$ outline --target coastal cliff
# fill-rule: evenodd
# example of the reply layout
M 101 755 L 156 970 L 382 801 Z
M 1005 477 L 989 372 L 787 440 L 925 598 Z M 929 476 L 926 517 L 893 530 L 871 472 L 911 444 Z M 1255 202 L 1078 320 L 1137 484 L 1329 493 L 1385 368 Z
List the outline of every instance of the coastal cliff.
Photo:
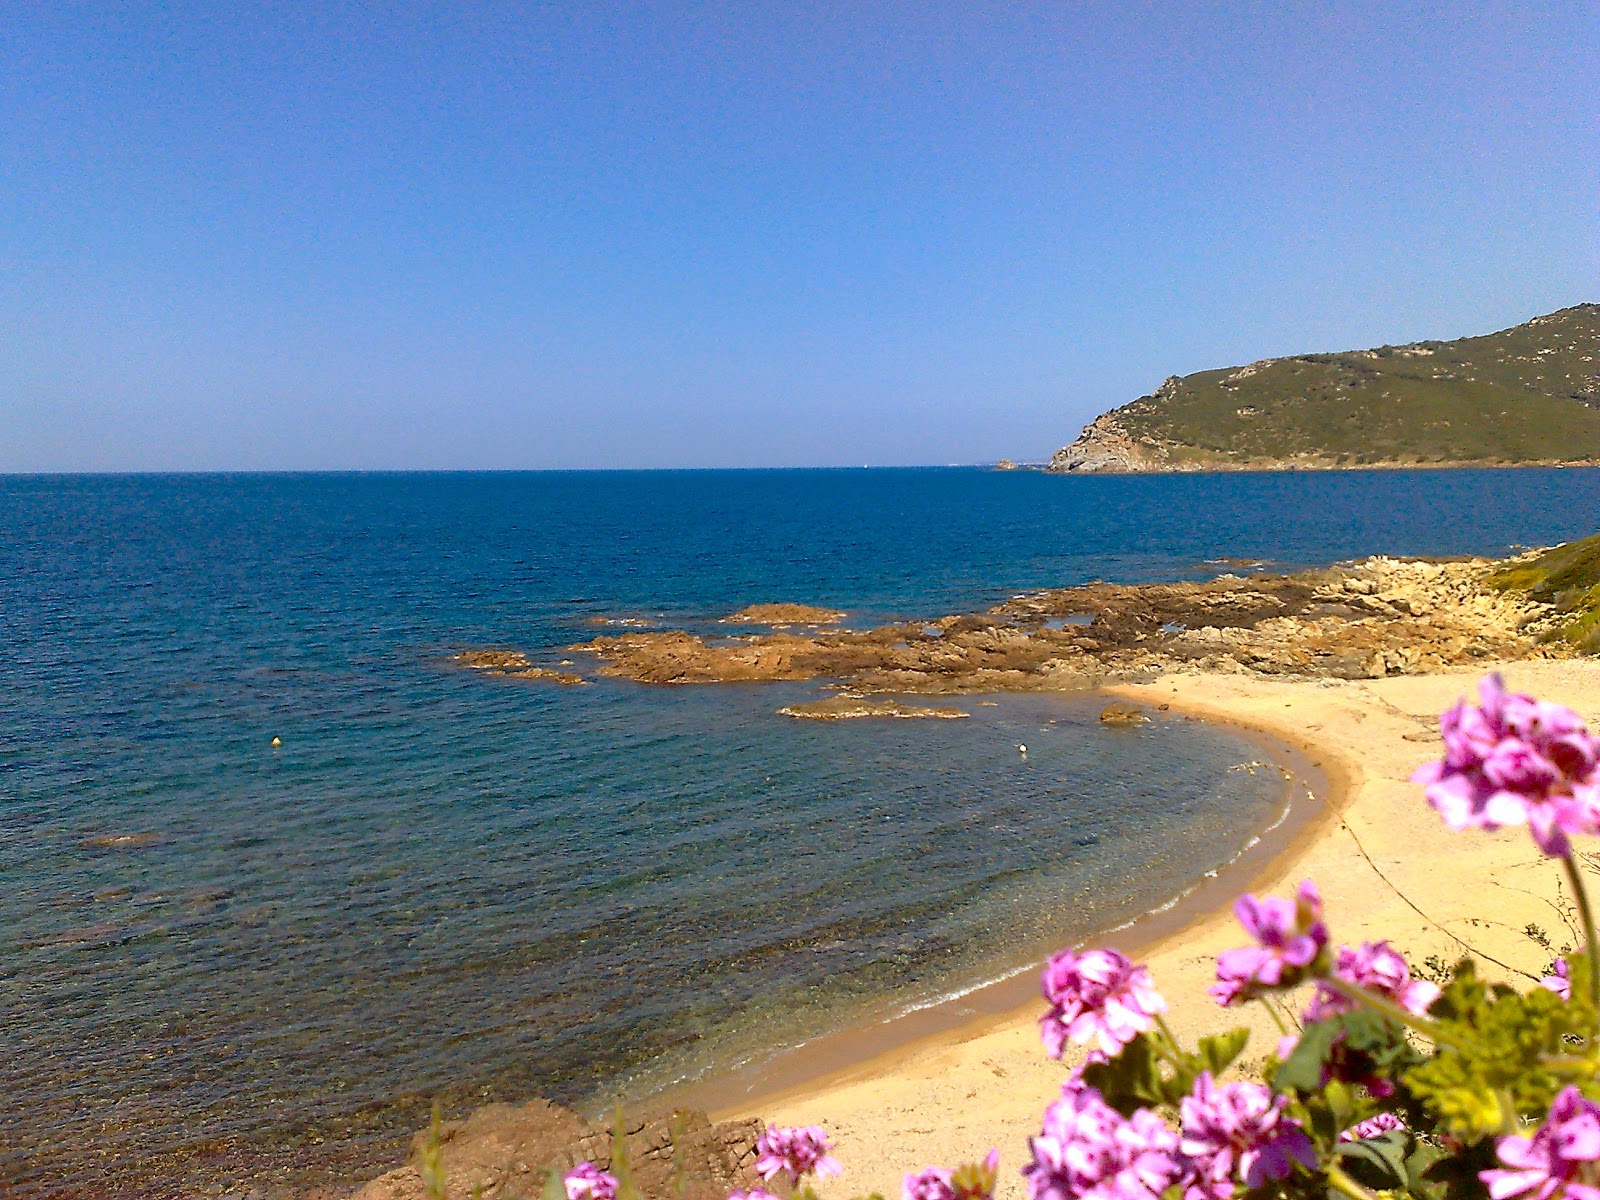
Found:
M 1166 379 L 1154 392 L 1094 419 L 1073 443 L 1057 451 L 1045 469 L 1055 473 L 1313 469 L 1414 466 L 1592 465 L 1600 462 L 1600 304 L 1580 304 L 1489 335 L 1331 354 L 1297 355 Z

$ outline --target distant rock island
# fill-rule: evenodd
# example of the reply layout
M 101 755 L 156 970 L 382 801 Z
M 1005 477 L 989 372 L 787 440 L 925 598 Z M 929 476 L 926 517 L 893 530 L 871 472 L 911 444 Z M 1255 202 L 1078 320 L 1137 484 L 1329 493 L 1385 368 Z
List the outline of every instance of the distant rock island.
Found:
M 1479 465 L 1600 465 L 1600 303 L 1569 307 L 1489 335 L 1339 353 L 1297 355 L 1167 379 L 1155 392 L 1096 418 L 1073 443 L 1056 452 L 1046 469 L 1053 472 L 1147 472 Z

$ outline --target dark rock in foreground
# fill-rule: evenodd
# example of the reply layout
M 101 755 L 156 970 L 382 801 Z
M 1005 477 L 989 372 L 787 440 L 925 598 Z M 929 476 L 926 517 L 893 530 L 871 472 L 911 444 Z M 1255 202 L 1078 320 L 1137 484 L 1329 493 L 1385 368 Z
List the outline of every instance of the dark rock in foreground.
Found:
M 607 1171 L 614 1167 L 612 1124 L 587 1120 L 545 1100 L 533 1100 L 521 1105 L 490 1104 L 464 1120 L 444 1122 L 437 1131 L 424 1130 L 414 1138 L 408 1163 L 364 1185 L 350 1200 L 426 1200 L 424 1173 L 431 1147 L 436 1144 L 441 1181 L 449 1198 L 478 1196 L 483 1200 L 538 1200 L 552 1171 L 563 1172 L 586 1160 Z M 762 1128 L 759 1120 L 711 1123 L 703 1112 L 678 1110 L 671 1113 L 624 1118 L 625 1152 L 635 1182 L 646 1200 L 724 1200 L 730 1191 L 754 1186 L 755 1142 Z

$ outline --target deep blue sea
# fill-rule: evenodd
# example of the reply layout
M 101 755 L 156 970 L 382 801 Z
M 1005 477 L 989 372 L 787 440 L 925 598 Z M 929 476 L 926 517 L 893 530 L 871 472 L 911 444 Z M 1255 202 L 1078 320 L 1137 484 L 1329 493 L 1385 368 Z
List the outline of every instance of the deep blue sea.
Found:
M 0 1192 L 16 1196 L 221 1195 L 243 1176 L 285 1185 L 346 1181 L 394 1161 L 435 1097 L 450 1109 L 537 1094 L 589 1106 L 806 1040 L 864 1012 L 916 1006 L 1016 967 L 1023 956 L 1163 905 L 1280 815 L 1282 780 L 1238 768 L 1260 752 L 1228 731 L 1180 721 L 1107 731 L 1085 697 L 965 698 L 970 720 L 815 723 L 774 715 L 813 685 L 655 688 L 610 680 L 575 689 L 479 676 L 448 661 L 461 647 L 508 646 L 552 663 L 618 618 L 703 629 L 747 602 L 786 600 L 837 606 L 861 622 L 979 609 L 1025 588 L 1205 576 L 1226 556 L 1298 567 L 1364 555 L 1493 553 L 1588 534 L 1600 525 L 1600 470 L 1520 470 L 1076 478 L 967 469 L 713 472 L 0 477 L 0 1127 Z

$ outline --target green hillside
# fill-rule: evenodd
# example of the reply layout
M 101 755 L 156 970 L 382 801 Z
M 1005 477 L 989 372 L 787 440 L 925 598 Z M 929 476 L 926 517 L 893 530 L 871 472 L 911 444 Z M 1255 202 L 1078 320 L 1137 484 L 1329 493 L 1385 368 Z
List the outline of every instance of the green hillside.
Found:
M 1409 463 L 1503 463 L 1600 461 L 1600 305 L 1584 303 L 1490 335 L 1342 353 L 1301 355 L 1170 379 L 1159 390 L 1101 418 L 1152 459 L 1143 469 L 1295 463 L 1321 466 Z

